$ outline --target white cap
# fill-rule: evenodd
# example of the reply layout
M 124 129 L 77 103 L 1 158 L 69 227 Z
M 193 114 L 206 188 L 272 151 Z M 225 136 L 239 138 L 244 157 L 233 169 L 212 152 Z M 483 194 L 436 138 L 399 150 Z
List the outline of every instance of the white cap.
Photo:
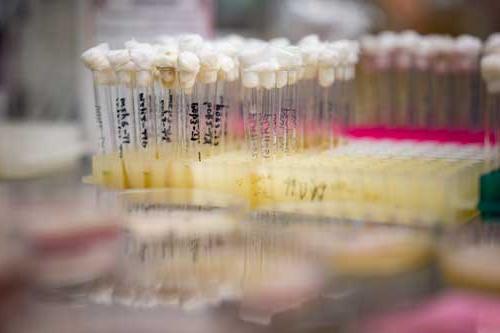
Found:
M 155 47 L 155 53 L 153 61 L 153 65 L 157 67 L 170 68 L 176 68 L 177 64 L 178 53 L 176 48 L 170 46 L 164 45 L 160 45 Z
M 272 47 L 271 50 L 279 65 L 281 70 L 286 70 L 296 68 L 302 65 L 302 60 L 301 51 L 299 47 L 293 46 L 285 46 L 281 47 Z
M 269 58 L 269 47 L 266 45 L 260 45 L 256 46 L 252 45 L 246 47 L 239 52 L 238 57 L 240 64 L 243 68 L 247 68 L 258 63 L 267 61 Z
M 479 38 L 469 35 L 461 35 L 456 39 L 455 44 L 455 48 L 456 52 L 462 55 L 467 56 L 476 57 L 480 54 L 482 46 L 482 42 Z
M 297 45 L 300 47 L 304 46 L 308 46 L 315 45 L 317 46 L 321 44 L 321 42 L 317 34 L 311 34 L 304 37 L 299 41 Z
M 360 41 L 362 50 L 367 53 L 370 54 L 375 54 L 378 50 L 378 38 L 375 36 L 371 35 L 367 35 L 362 37 Z
M 486 81 L 487 88 L 489 93 L 500 93 L 500 54 L 491 54 L 484 57 L 481 61 L 481 71 L 483 79 Z
M 178 44 L 180 52 L 187 51 L 195 53 L 196 53 L 200 50 L 203 45 L 203 39 L 200 35 L 196 34 L 184 34 L 186 35 L 181 35 L 178 39 Z
M 107 57 L 113 69 L 118 70 L 119 70 L 126 64 L 131 60 L 129 50 L 125 49 L 118 49 L 116 50 L 111 50 L 107 52 Z
M 412 30 L 406 30 L 399 34 L 399 35 L 396 43 L 399 48 L 410 51 L 418 44 L 422 37 L 419 34 Z
M 277 47 L 285 47 L 290 45 L 291 44 L 289 39 L 281 37 L 279 38 L 274 38 L 269 40 L 269 44 L 272 46 Z
M 484 50 L 486 54 L 495 53 L 499 53 L 500 51 L 500 33 L 496 32 L 489 36 L 485 43 L 485 47 Z
M 111 66 L 107 57 L 107 54 L 109 50 L 109 45 L 106 43 L 102 43 L 98 45 L 89 49 L 82 53 L 81 58 L 83 62 L 89 69 L 97 71 L 102 71 L 111 68 Z
M 177 65 L 179 70 L 182 71 L 187 72 L 196 73 L 199 71 L 200 67 L 200 62 L 198 56 L 194 53 L 188 51 L 184 51 L 179 54 Z
M 130 49 L 130 57 L 132 62 L 137 66 L 138 70 L 151 70 L 153 66 L 153 63 L 155 59 L 155 52 L 152 46 L 148 44 L 141 43 L 136 45 Z

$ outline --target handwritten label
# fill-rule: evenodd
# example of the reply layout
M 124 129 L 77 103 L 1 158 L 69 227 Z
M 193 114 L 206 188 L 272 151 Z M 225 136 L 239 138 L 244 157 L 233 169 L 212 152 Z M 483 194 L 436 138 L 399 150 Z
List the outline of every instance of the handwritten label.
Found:
M 213 142 L 213 124 L 214 116 L 212 108 L 212 103 L 210 102 L 204 102 L 203 105 L 205 109 L 205 132 L 203 138 L 203 144 L 206 144 L 211 145 Z
M 102 116 L 101 108 L 100 106 L 96 104 L 95 106 L 95 110 L 96 120 L 100 133 L 99 144 L 102 150 L 104 151 L 105 146 L 104 129 L 103 121 Z
M 270 157 L 271 153 L 271 148 L 272 130 L 271 123 L 272 119 L 272 115 L 267 113 L 263 113 L 261 117 L 261 135 L 263 144 L 262 147 L 262 153 L 264 157 Z
M 188 114 L 189 118 L 189 123 L 191 127 L 190 141 L 195 142 L 200 142 L 200 126 L 199 111 L 199 107 L 198 103 L 191 103 L 190 110 Z
M 224 105 L 224 100 L 222 96 L 220 96 L 219 103 L 216 104 L 215 111 L 215 117 L 214 122 L 215 124 L 213 142 L 214 146 L 218 146 L 220 143 L 220 139 L 222 135 L 223 127 L 222 121 L 223 119 L 223 115 L 227 107 L 228 106 Z M 226 121 L 227 123 L 227 118 Z
M 139 96 L 139 112 L 140 134 L 140 142 L 142 147 L 145 148 L 147 147 L 149 139 L 147 124 L 147 119 L 148 107 L 147 107 L 145 98 L 144 93 L 140 93 Z
M 161 111 L 161 116 L 160 120 L 162 128 L 161 131 L 161 142 L 168 143 L 172 142 L 172 138 L 173 132 L 172 134 L 173 112 L 173 97 L 172 93 L 169 93 L 167 107 L 165 107 L 165 100 L 161 99 L 160 103 Z
M 327 186 L 326 182 L 316 182 L 312 181 L 308 182 L 291 177 L 284 180 L 285 190 L 285 196 L 306 201 L 322 201 L 324 197 Z

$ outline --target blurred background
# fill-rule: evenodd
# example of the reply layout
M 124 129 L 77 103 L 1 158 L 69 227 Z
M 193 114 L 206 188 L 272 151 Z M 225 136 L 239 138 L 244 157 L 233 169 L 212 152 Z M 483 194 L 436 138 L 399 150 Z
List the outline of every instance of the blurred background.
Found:
M 391 30 L 413 29 L 421 33 L 472 34 L 483 38 L 500 29 L 498 17 L 500 2 L 492 0 L 272 0 L 105 0 L 69 1 L 63 0 L 11 0 L 0 3 L 0 121 L 4 124 L 0 133 L 0 172 L 12 176 L 21 176 L 32 171 L 22 165 L 38 164 L 37 170 L 50 170 L 54 165 L 67 163 L 95 148 L 95 128 L 92 113 L 92 87 L 90 75 L 79 62 L 79 53 L 98 42 L 107 41 L 114 47 L 133 37 L 144 42 L 162 34 L 177 34 L 183 32 L 195 32 L 209 38 L 233 33 L 264 39 L 280 36 L 296 41 L 304 35 L 315 33 L 322 39 L 331 40 L 345 37 L 356 38 L 364 33 Z M 26 151 L 22 161 L 17 158 L 6 160 L 3 156 L 10 155 L 13 149 Z M 52 147 L 50 154 L 40 154 L 40 148 L 47 145 Z M 23 126 L 5 126 L 6 122 L 22 122 Z M 4 142 L 16 141 L 16 146 Z
M 212 38 L 233 34 L 263 39 L 286 37 L 295 43 L 305 35 L 316 34 L 323 40 L 356 39 L 366 34 L 390 30 L 399 31 L 411 29 L 423 34 L 438 33 L 456 36 L 467 33 L 485 39 L 492 33 L 500 30 L 500 0 L 5 0 L 0 2 L 0 215 L 0 238 L 13 238 L 4 225 L 20 222 L 30 225 L 27 233 L 34 255 L 19 254 L 16 247 L 3 241 L 0 258 L 0 332 L 4 332 L 3 324 L 16 308 L 2 295 L 14 285 L 25 291 L 33 282 L 28 277 L 35 276 L 47 284 L 36 290 L 53 291 L 68 281 L 97 280 L 114 267 L 116 246 L 122 230 L 103 193 L 93 187 L 81 205 L 74 191 L 90 171 L 90 156 L 98 148 L 91 74 L 80 61 L 81 52 L 101 42 L 108 42 L 113 49 L 132 38 L 149 43 L 162 34 L 174 35 L 189 32 Z M 413 327 L 406 332 L 475 332 L 469 315 L 479 306 L 494 330 L 500 328 L 500 302 L 498 297 L 500 276 L 497 261 L 500 254 L 500 232 L 479 228 L 453 238 L 440 248 L 451 273 L 461 274 L 462 262 L 454 260 L 456 251 L 461 250 L 472 273 L 463 279 L 467 281 L 479 271 L 489 276 L 473 287 L 486 290 L 486 300 L 442 289 L 436 271 L 438 241 L 434 228 L 427 228 L 423 242 L 418 228 L 380 229 L 381 237 L 370 238 L 380 226 L 363 226 L 357 221 L 347 228 L 324 228 L 323 219 L 314 227 L 284 223 L 291 231 L 286 232 L 271 218 L 272 228 L 249 233 L 221 228 L 213 238 L 180 228 L 181 240 L 157 240 L 138 226 L 132 233 L 153 248 L 149 254 L 165 253 L 167 245 L 178 246 L 185 253 L 186 264 L 178 260 L 179 272 L 164 272 L 165 261 L 147 262 L 146 246 L 140 244 L 128 252 L 139 258 L 124 276 L 131 276 L 144 284 L 144 276 L 153 277 L 146 287 L 158 292 L 155 278 L 168 280 L 174 275 L 176 286 L 166 291 L 162 301 L 198 310 L 218 297 L 226 299 L 231 291 L 205 284 L 207 274 L 215 274 L 214 282 L 229 280 L 237 284 L 256 268 L 258 279 L 249 284 L 252 288 L 240 313 L 229 306 L 215 315 L 210 310 L 195 318 L 177 309 L 168 312 L 156 308 L 149 312 L 136 311 L 129 306 L 154 307 L 155 299 L 132 305 L 135 295 L 151 297 L 150 289 L 133 294 L 120 284 L 114 292 L 124 307 L 103 310 L 109 300 L 109 279 L 92 286 L 94 301 L 99 307 L 67 307 L 64 303 L 36 304 L 26 327 L 10 332 L 138 332 L 164 332 L 164 327 L 175 327 L 175 332 L 381 332 L 403 332 L 403 327 Z M 422 303 L 410 311 L 361 323 L 357 330 L 331 330 L 335 326 L 376 310 L 385 298 L 390 307 L 407 306 L 411 300 Z M 235 315 L 245 316 L 245 308 L 252 310 L 244 322 L 266 322 L 276 313 L 292 311 L 277 320 L 278 326 L 257 328 L 234 320 Z M 228 219 L 240 221 L 241 216 L 233 216 L 233 210 L 245 211 L 237 203 L 219 212 L 210 205 L 205 211 L 196 203 L 195 214 L 225 214 Z M 350 266 L 354 256 L 371 270 L 368 277 Z M 37 201 L 64 187 L 53 206 Z M 432 331 L 420 317 L 446 324 L 459 323 Z M 325 328 L 311 329 L 304 319 L 312 314 L 313 324 L 325 324 Z M 319 290 L 327 292 L 320 302 L 309 302 Z M 388 258 L 387 271 L 371 263 Z M 347 266 L 345 276 L 337 272 L 336 260 Z M 297 299 L 306 305 L 304 310 L 293 312 Z M 487 245 L 478 252 L 469 252 L 469 245 Z M 338 238 L 341 250 L 333 248 L 330 236 Z M 97 201 L 111 217 L 93 209 Z M 345 251 L 347 259 L 333 257 L 332 253 Z M 276 282 L 276 276 L 288 277 L 283 286 Z M 199 248 L 209 253 L 198 261 Z M 169 298 L 181 289 L 182 299 Z M 264 259 L 266 250 L 277 258 Z M 236 267 L 237 272 L 225 272 L 226 267 Z M 33 265 L 43 274 L 31 274 Z M 190 290 L 194 286 L 202 286 L 203 292 Z M 367 251 L 350 253 L 356 246 Z M 200 279 L 193 281 L 184 278 L 192 275 Z M 143 200 L 133 203 L 142 209 Z M 209 265 L 199 268 L 204 259 Z M 407 179 L 403 169 L 400 179 Z M 116 279 L 121 283 L 138 283 Z M 252 260 L 248 267 L 241 263 Z M 178 201 L 169 204 L 178 208 Z M 193 220 L 205 220 L 197 215 Z

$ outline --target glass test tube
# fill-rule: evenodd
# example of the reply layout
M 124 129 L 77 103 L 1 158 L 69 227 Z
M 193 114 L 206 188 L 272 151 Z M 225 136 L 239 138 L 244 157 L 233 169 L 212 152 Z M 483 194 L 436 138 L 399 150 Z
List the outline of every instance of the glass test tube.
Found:
M 212 154 L 219 154 L 226 151 L 226 147 L 228 139 L 228 132 L 229 128 L 228 126 L 231 98 L 231 84 L 222 80 L 218 80 L 215 89 L 214 116 L 214 120 L 213 127 L 214 125 L 212 148 Z
M 286 123 L 286 138 L 285 153 L 289 154 L 294 153 L 302 149 L 302 143 L 301 134 L 299 130 L 299 125 L 302 121 L 301 115 L 298 109 L 299 101 L 298 82 L 299 69 L 291 69 L 287 71 L 287 83 L 283 90 L 284 98 L 281 99 L 281 109 L 286 111 L 287 115 L 285 125 Z
M 455 103 L 455 115 L 453 124 L 455 128 L 464 129 L 472 129 L 474 121 L 474 116 L 473 114 L 476 107 L 475 102 L 477 95 L 474 91 L 474 89 L 479 89 L 475 78 L 479 76 L 478 64 L 479 64 L 477 57 L 465 56 L 457 56 L 454 62 L 454 80 L 453 84 L 455 85 L 454 91 L 457 99 Z
M 95 113 L 97 128 L 99 133 L 98 144 L 99 154 L 107 154 L 116 151 L 116 144 L 114 120 L 112 102 L 111 86 L 113 83 L 108 76 L 114 73 L 95 71 L 93 71 L 94 98 L 95 106 Z
M 201 159 L 206 156 L 210 156 L 214 151 L 214 146 L 220 144 L 221 129 L 222 123 L 221 110 L 216 111 L 216 103 L 218 87 L 219 82 L 218 81 L 211 83 L 197 83 L 196 95 L 194 96 L 198 98 L 199 108 L 199 112 L 200 142 L 199 153 L 203 155 L 198 157 Z M 216 112 L 220 116 L 216 117 Z
M 432 83 L 433 99 L 431 121 L 431 127 L 436 128 L 445 128 L 450 124 L 449 118 L 453 111 L 451 103 L 453 98 L 452 89 L 452 72 L 449 60 L 447 56 L 443 54 L 439 54 L 431 61 L 432 73 Z
M 177 155 L 178 151 L 179 138 L 178 127 L 178 110 L 177 106 L 178 100 L 176 85 L 176 73 L 175 68 L 159 68 L 157 80 L 155 82 L 155 88 L 156 106 L 157 110 L 156 117 L 158 152 L 158 156 L 168 157 Z
M 415 108 L 414 124 L 418 128 L 425 128 L 429 126 L 432 107 L 432 82 L 431 78 L 432 73 L 430 67 L 430 59 L 425 55 L 416 55 L 415 58 L 414 83 L 413 94 Z
M 486 106 L 486 114 L 484 118 L 485 140 L 484 144 L 489 164 L 488 168 L 492 169 L 496 168 L 500 166 L 500 146 L 499 141 L 500 129 L 499 121 L 500 123 L 500 93 L 495 92 L 488 92 Z
M 118 70 L 117 72 L 118 82 L 114 88 L 113 99 L 114 99 L 115 115 L 117 123 L 117 135 L 119 142 L 119 151 L 121 157 L 125 153 L 135 150 L 137 142 L 136 127 L 136 121 L 134 105 L 132 84 L 134 81 L 135 73 L 127 70 Z
M 331 66 L 323 66 L 319 68 L 318 73 L 319 80 L 318 83 L 318 87 L 320 94 L 318 116 L 317 122 L 320 127 L 320 147 L 329 147 L 331 148 L 335 145 L 333 131 L 336 114 L 341 106 L 340 95 L 339 96 L 341 85 L 338 80 L 336 68 L 330 65 Z
M 379 101 L 378 105 L 379 105 L 378 123 L 384 126 L 391 126 L 392 103 L 392 96 L 391 73 L 390 60 L 387 54 L 381 52 L 377 54 L 375 62 L 378 74 L 377 77 L 377 84 L 376 84 L 378 88 L 377 97 Z
M 333 86 L 334 88 L 334 98 L 335 100 L 333 112 L 332 125 L 330 132 L 331 137 L 330 142 L 331 147 L 340 144 L 346 133 L 349 117 L 353 114 L 354 94 L 354 65 L 344 65 L 336 68 L 336 79 Z
M 139 151 L 142 151 L 151 156 L 156 156 L 157 152 L 156 117 L 155 107 L 154 86 L 152 72 L 148 70 L 140 70 L 135 73 L 135 78 L 133 87 L 135 112 L 136 134 L 138 141 L 137 147 Z
M 302 115 L 303 124 L 301 130 L 304 143 L 302 144 L 307 148 L 313 148 L 318 146 L 320 137 L 318 134 L 320 130 L 318 122 L 320 110 L 319 100 L 320 90 L 316 80 L 312 79 L 304 79 L 299 81 L 299 91 L 300 95 L 299 99 L 300 103 L 300 112 Z
M 257 86 L 253 87 L 247 87 L 243 84 L 242 91 L 242 105 L 246 146 L 253 159 L 256 159 L 260 157 L 260 124 L 259 120 L 261 116 L 262 96 L 261 88 Z M 247 72 L 243 72 L 241 76 L 256 76 L 258 73 Z
M 261 101 L 262 101 L 259 120 L 260 136 L 260 156 L 265 159 L 273 157 L 275 152 L 275 142 L 276 136 L 274 123 L 276 118 L 275 114 L 279 108 L 279 102 L 277 88 L 275 87 L 270 87 L 268 88 L 264 88 L 259 91 L 262 95 Z
M 361 53 L 361 64 L 360 66 L 363 77 L 360 81 L 361 85 L 363 116 L 362 122 L 373 125 L 377 123 L 378 121 L 377 117 L 380 113 L 381 106 L 377 97 L 377 88 L 376 81 L 378 77 L 375 64 L 375 59 L 374 55 L 366 52 Z
M 189 158 L 194 158 L 197 160 L 201 161 L 202 155 L 200 149 L 201 140 L 200 109 L 198 94 L 198 84 L 196 84 L 191 88 L 181 88 L 180 97 L 181 97 L 180 112 L 182 143 L 182 151 L 185 156 Z
M 410 52 L 404 49 L 400 49 L 395 52 L 393 61 L 394 67 L 394 99 L 395 97 L 394 106 L 394 124 L 397 126 L 408 126 L 411 122 L 409 118 L 412 114 L 409 109 L 410 105 L 411 78 L 412 72 L 412 60 Z
M 240 143 L 244 141 L 245 134 L 244 125 L 244 120 L 241 101 L 242 101 L 241 94 L 241 85 L 239 80 L 224 82 L 224 100 L 222 104 L 225 105 L 224 109 L 226 113 L 225 134 L 227 149 L 232 148 Z

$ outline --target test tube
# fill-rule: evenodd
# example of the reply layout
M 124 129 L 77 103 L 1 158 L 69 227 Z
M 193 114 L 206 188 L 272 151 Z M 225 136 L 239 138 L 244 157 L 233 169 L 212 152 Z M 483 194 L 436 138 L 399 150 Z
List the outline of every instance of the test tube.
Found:
M 137 140 L 135 130 L 135 123 L 132 85 L 135 79 L 135 65 L 131 62 L 130 57 L 129 50 L 125 49 L 110 50 L 107 55 L 108 59 L 116 74 L 117 81 L 113 88 L 113 96 L 114 114 L 116 121 L 116 126 L 120 157 L 127 153 L 135 150 Z
M 298 84 L 299 72 L 299 68 L 291 68 L 286 71 L 286 85 L 283 89 L 283 94 L 284 96 L 281 100 L 281 109 L 286 112 L 285 130 L 285 153 L 288 154 L 296 153 L 302 149 L 302 140 L 299 125 L 302 121 L 301 115 L 298 110 L 299 100 Z
M 200 62 L 198 57 L 195 53 L 188 51 L 184 51 L 179 54 L 177 63 L 179 91 L 179 124 L 181 143 L 181 150 L 184 157 L 191 158 L 201 161 L 202 155 L 200 150 L 201 138 L 201 131 L 200 106 L 199 101 L 197 76 L 200 69 Z
M 100 71 L 94 71 L 93 72 L 95 110 L 96 122 L 99 133 L 99 150 L 100 154 L 108 154 L 117 152 L 117 144 L 115 126 L 115 119 L 113 111 L 113 87 L 115 83 L 115 75 L 112 70 Z
M 178 153 L 178 110 L 177 106 L 178 100 L 176 82 L 176 70 L 172 67 L 160 67 L 158 70 L 157 80 L 155 82 L 155 92 L 157 113 L 156 114 L 157 136 L 158 134 L 158 156 L 163 157 L 176 156 Z
M 456 47 L 453 66 L 455 75 L 454 79 L 455 91 L 457 100 L 455 105 L 456 107 L 454 120 L 453 124 L 455 128 L 464 129 L 470 129 L 474 122 L 474 116 L 475 108 L 478 107 L 475 103 L 475 95 L 474 90 L 479 88 L 476 83 L 476 79 L 479 73 L 478 69 L 479 59 L 478 59 L 482 44 L 478 38 L 466 35 L 462 35 L 456 39 Z
M 412 123 L 412 119 L 414 114 L 410 108 L 411 106 L 411 97 L 413 77 L 413 56 L 411 51 L 414 44 L 418 42 L 419 37 L 414 31 L 406 31 L 397 36 L 397 46 L 393 54 L 394 75 L 395 99 L 395 124 L 398 126 L 407 126 Z
M 242 80 L 242 106 L 244 118 L 245 135 L 247 144 L 247 148 L 251 154 L 252 158 L 256 159 L 260 157 L 260 124 L 259 120 L 261 116 L 262 94 L 261 89 L 259 86 L 259 78 L 258 73 L 247 69 L 243 69 L 241 74 Z
M 391 72 L 391 54 L 393 50 L 394 38 L 396 37 L 391 33 L 382 33 L 378 38 L 377 55 L 376 53 L 375 65 L 377 69 L 378 75 L 377 83 L 378 89 L 377 93 L 380 107 L 378 116 L 379 120 L 378 122 L 384 126 L 392 126 L 393 115 L 393 82 Z
M 360 82 L 361 86 L 362 117 L 362 121 L 372 125 L 378 123 L 377 115 L 379 115 L 381 107 L 379 103 L 380 101 L 377 95 L 377 81 L 378 75 L 376 66 L 377 38 L 373 36 L 364 36 L 361 40 L 361 46 L 362 50 L 361 55 L 361 62 L 360 66 L 362 75 Z M 360 109 L 358 108 L 357 112 L 359 113 Z
M 414 49 L 414 62 L 415 66 L 414 75 L 414 89 L 413 93 L 414 109 L 415 116 L 413 117 L 414 125 L 418 128 L 425 128 L 429 125 L 432 108 L 432 98 L 431 73 L 430 66 L 432 46 L 427 37 L 422 37 Z
M 138 139 L 138 147 L 139 151 L 143 151 L 147 156 L 156 157 L 157 152 L 156 119 L 154 88 L 154 84 L 152 72 L 153 71 L 141 69 L 136 71 L 133 89 L 134 102 L 135 110 L 136 136 Z
M 263 71 L 258 73 L 259 75 L 259 81 L 263 88 L 259 91 L 262 95 L 262 99 L 261 110 L 259 119 L 260 137 L 260 156 L 265 159 L 273 157 L 276 150 L 276 129 L 275 124 L 276 116 L 276 112 L 281 109 L 279 105 L 279 96 L 278 89 L 276 85 L 276 79 L 277 71 Z
M 486 154 L 488 159 L 488 167 L 489 169 L 497 167 L 500 163 L 500 156 L 498 139 L 499 132 L 500 98 L 500 55 L 496 54 L 492 54 L 484 57 L 481 61 L 481 71 L 483 79 L 486 83 L 487 97 L 484 120 L 485 142 L 484 142 Z
M 112 87 L 116 81 L 116 76 L 107 57 L 107 52 L 109 52 L 109 46 L 104 43 L 89 49 L 82 54 L 81 58 L 85 65 L 92 71 L 94 91 L 95 111 L 96 122 L 98 131 L 98 150 L 100 154 L 106 154 L 116 151 L 115 120 L 113 116 L 112 91 Z
M 453 107 L 455 96 L 453 82 L 453 69 L 451 65 L 451 59 L 454 49 L 454 41 L 450 37 L 444 36 L 432 36 L 431 39 L 434 44 L 435 50 L 436 52 L 431 60 L 432 76 L 433 106 L 433 110 L 431 120 L 431 127 L 444 128 L 448 127 L 451 122 L 451 117 L 454 111 Z

